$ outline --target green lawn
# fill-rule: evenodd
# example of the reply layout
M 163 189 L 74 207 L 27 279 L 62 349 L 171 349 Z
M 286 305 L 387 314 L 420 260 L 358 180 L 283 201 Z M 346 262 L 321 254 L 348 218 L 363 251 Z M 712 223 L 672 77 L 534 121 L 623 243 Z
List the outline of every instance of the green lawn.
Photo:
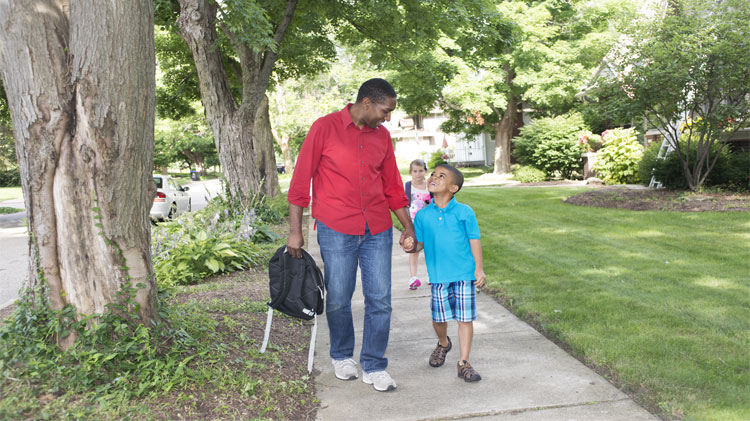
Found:
M 22 191 L 20 186 L 16 187 L 0 187 L 0 202 L 3 201 L 15 199 L 23 197 Z
M 565 204 L 560 200 L 582 190 L 573 188 L 465 188 L 456 198 L 473 207 L 479 219 L 489 288 L 502 291 L 511 309 L 524 318 L 534 320 L 542 330 L 566 343 L 583 359 L 611 373 L 614 381 L 627 391 L 636 393 L 640 402 L 651 409 L 660 408 L 663 416 L 692 419 L 750 419 L 750 217 L 747 212 L 705 213 L 648 212 L 582 207 Z

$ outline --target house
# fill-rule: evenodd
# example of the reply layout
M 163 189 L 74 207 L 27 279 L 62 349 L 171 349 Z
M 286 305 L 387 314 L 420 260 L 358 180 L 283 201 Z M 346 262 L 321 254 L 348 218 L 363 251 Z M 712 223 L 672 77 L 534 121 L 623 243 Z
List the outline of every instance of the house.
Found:
M 495 141 L 491 134 L 485 133 L 476 135 L 454 134 L 445 133 L 440 130 L 440 125 L 448 119 L 448 115 L 439 109 L 433 109 L 430 113 L 418 115 L 410 115 L 398 110 L 393 112 L 390 122 L 386 122 L 385 126 L 389 129 L 391 136 L 394 140 L 396 157 L 407 160 L 420 159 L 428 161 L 433 152 L 439 149 L 446 151 L 449 156 L 449 161 L 458 166 L 494 166 L 494 157 Z

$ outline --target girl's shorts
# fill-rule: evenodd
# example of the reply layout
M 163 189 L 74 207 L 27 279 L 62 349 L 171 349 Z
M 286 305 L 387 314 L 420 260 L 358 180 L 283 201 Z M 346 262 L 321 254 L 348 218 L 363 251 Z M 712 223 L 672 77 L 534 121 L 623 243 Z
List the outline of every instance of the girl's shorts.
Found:
M 431 283 L 431 308 L 432 318 L 434 322 L 446 322 L 449 320 L 455 320 L 461 322 L 470 322 L 476 319 L 476 291 L 473 279 L 472 281 L 462 281 L 447 283 Z

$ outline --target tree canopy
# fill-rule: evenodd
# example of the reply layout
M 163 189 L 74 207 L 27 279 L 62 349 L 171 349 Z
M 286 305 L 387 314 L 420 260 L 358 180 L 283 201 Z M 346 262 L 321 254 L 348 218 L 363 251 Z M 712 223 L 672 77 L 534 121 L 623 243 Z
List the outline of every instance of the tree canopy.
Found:
M 699 0 L 676 0 L 671 2 L 663 14 L 631 26 L 620 48 L 614 51 L 611 61 L 616 65 L 617 73 L 613 79 L 603 82 L 600 94 L 611 109 L 626 115 L 647 115 L 651 126 L 660 130 L 680 158 L 685 176 L 691 189 L 699 188 L 713 168 L 728 138 L 747 124 L 750 112 L 748 97 L 750 93 L 750 28 L 747 24 L 750 19 L 750 4 L 741 0 L 728 0 L 717 2 L 707 2 Z M 720 148 L 711 148 L 715 144 L 720 144 Z

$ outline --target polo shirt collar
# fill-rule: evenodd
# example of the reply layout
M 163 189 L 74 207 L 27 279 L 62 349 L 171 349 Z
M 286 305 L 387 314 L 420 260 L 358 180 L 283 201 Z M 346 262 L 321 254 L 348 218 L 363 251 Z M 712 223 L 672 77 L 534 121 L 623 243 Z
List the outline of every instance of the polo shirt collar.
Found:
M 449 202 L 447 206 L 444 208 L 439 208 L 434 201 L 430 204 L 433 206 L 438 209 L 443 211 L 447 211 L 451 210 L 456 207 L 458 203 L 455 198 L 455 195 Z

